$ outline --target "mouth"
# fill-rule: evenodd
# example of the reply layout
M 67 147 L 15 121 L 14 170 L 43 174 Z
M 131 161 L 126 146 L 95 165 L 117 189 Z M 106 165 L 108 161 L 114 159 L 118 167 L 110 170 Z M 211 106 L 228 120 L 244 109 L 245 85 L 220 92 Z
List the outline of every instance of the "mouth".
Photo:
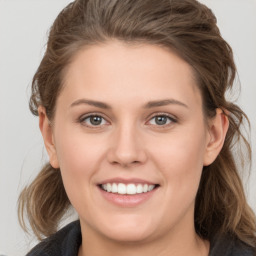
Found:
M 125 195 L 134 195 L 146 193 L 150 192 L 153 190 L 154 190 L 159 187 L 159 184 L 146 184 L 138 183 L 140 184 L 132 183 L 127 184 L 123 183 L 103 183 L 105 184 L 100 184 L 98 185 L 100 189 L 106 192 L 114 194 Z

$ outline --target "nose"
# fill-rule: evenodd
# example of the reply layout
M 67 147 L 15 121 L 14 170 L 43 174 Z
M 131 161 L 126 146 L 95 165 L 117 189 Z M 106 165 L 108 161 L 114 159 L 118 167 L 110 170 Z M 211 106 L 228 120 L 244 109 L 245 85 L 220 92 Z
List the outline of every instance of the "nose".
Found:
M 139 133 L 135 127 L 128 126 L 123 125 L 122 127 L 117 128 L 113 135 L 111 139 L 110 148 L 108 154 L 108 161 L 112 164 L 119 165 L 123 167 L 127 167 L 135 165 L 139 165 L 145 163 L 147 159 L 147 154 L 141 137 Z

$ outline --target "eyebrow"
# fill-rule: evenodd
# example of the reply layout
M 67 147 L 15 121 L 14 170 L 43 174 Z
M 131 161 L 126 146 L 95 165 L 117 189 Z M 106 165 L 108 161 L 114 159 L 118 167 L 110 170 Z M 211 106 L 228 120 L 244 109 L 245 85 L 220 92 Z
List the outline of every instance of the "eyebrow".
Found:
M 83 104 L 91 105 L 99 108 L 106 109 L 111 109 L 111 107 L 107 104 L 102 102 L 86 99 L 79 99 L 77 100 L 71 104 L 71 107 L 77 106 Z
M 189 107 L 185 104 L 177 100 L 173 99 L 164 99 L 166 100 L 161 100 L 151 101 L 144 105 L 144 108 L 148 108 L 159 107 L 173 104 L 182 106 L 187 108 Z M 93 106 L 104 109 L 111 109 L 111 106 L 105 103 L 98 101 L 86 99 L 79 99 L 77 100 L 71 104 L 71 107 L 77 106 L 83 104 L 85 104 Z
M 166 100 L 152 101 L 148 102 L 144 107 L 144 108 L 148 108 L 157 107 L 169 105 L 171 104 L 178 105 L 188 108 L 189 107 L 185 104 L 177 100 L 173 99 L 164 99 Z

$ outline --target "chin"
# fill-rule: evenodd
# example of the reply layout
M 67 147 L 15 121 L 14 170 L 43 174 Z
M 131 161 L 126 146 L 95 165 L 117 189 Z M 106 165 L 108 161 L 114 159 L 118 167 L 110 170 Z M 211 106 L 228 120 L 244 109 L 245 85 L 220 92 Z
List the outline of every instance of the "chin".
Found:
M 143 242 L 149 240 L 152 235 L 148 232 L 146 232 L 143 230 L 138 230 L 138 227 L 137 230 L 133 230 L 129 229 L 125 230 L 113 230 L 106 233 L 105 236 L 110 239 L 118 242 L 125 243 L 138 243 Z
M 109 239 L 121 242 L 132 242 L 132 243 L 145 241 L 150 239 L 155 232 L 151 221 L 149 221 L 141 220 L 141 218 L 137 218 L 137 220 L 126 220 L 111 222 L 108 224 L 112 223 L 112 225 L 102 225 L 100 231 L 104 236 L 109 238 Z

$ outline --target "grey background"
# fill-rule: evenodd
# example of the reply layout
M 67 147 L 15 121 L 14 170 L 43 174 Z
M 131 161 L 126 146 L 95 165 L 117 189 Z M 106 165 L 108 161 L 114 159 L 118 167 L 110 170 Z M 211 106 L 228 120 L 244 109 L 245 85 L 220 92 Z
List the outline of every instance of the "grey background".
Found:
M 19 226 L 17 218 L 17 200 L 21 188 L 35 177 L 43 163 L 47 160 L 38 126 L 38 119 L 29 112 L 28 105 L 30 83 L 44 52 L 48 29 L 59 12 L 70 0 L 0 0 L 0 215 L 0 253 L 10 256 L 23 256 L 36 241 L 31 236 L 25 235 Z M 256 81 L 255 77 L 256 71 L 256 0 L 200 0 L 212 8 L 218 19 L 218 24 L 224 37 L 232 46 L 234 53 L 242 88 L 238 103 L 248 115 L 251 121 L 252 127 L 253 164 L 250 179 L 245 184 L 249 203 L 256 212 L 256 159 L 255 155 L 256 147 L 256 119 L 255 115 L 256 109 Z

